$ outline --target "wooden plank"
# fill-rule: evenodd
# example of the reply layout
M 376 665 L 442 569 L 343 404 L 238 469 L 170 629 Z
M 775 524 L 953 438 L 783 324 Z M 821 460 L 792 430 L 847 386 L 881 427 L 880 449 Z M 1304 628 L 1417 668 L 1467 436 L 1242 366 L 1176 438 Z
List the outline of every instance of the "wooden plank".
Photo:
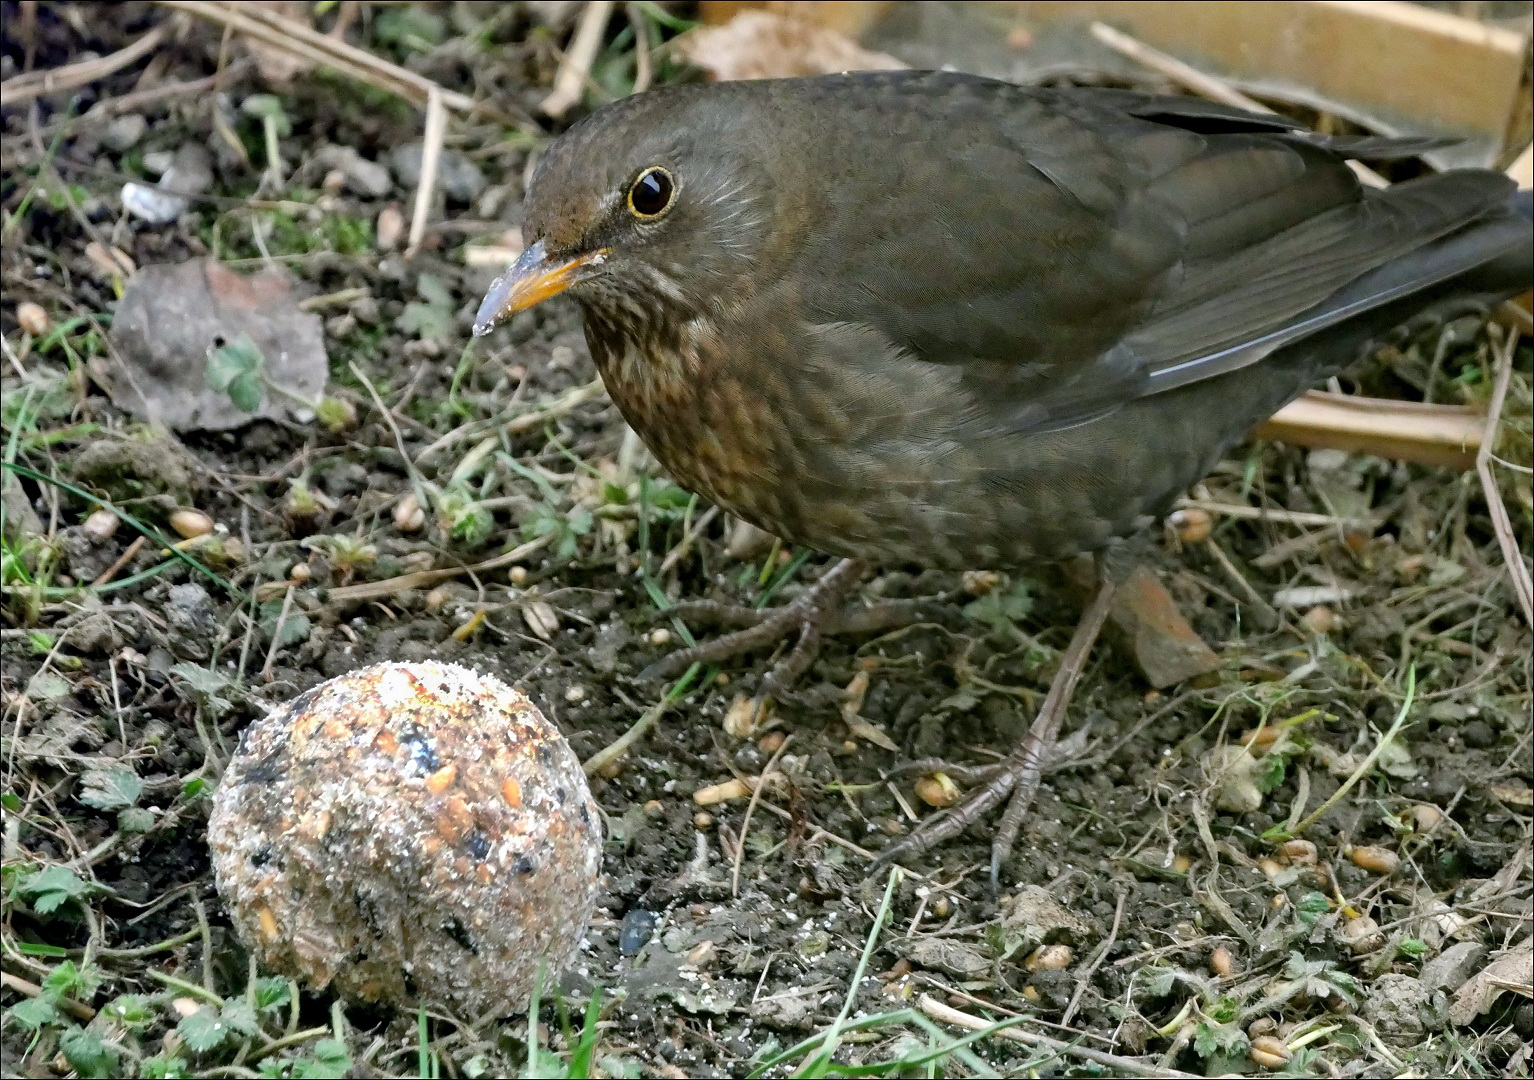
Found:
M 1272 0 L 1260 4 L 1229 0 L 1183 0 L 1177 3 L 1150 3 L 1133 0 L 1007 0 L 1025 23 L 1088 23 L 1097 20 L 1122 28 L 1149 44 L 1251 87 L 1299 91 L 1363 110 L 1384 120 L 1483 135 L 1494 150 L 1501 148 L 1507 122 L 1518 98 L 1523 65 L 1524 37 L 1506 30 L 1394 0 L 1363 3 L 1346 0 Z
M 1256 436 L 1301 446 L 1364 453 L 1421 464 L 1443 466 L 1464 471 L 1475 467 L 1476 456 L 1484 433 L 1485 417 L 1475 410 L 1465 407 L 1369 398 L 1310 391 L 1255 429 Z
M 883 16 L 892 5 L 893 0 L 810 0 L 741 2 L 737 0 L 702 0 L 699 6 L 702 21 L 708 25 L 723 25 L 740 11 L 749 8 L 764 8 L 783 15 L 836 31 L 856 40 L 869 26 Z

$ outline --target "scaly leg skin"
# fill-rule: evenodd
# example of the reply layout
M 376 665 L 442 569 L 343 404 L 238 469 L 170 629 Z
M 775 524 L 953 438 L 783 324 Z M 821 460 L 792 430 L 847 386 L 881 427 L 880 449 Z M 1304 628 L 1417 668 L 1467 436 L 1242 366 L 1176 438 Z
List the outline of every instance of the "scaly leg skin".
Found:
M 1010 794 L 1011 799 L 993 839 L 990 869 L 993 890 L 998 886 L 1000 868 L 1013 847 L 1039 784 L 1042 761 L 1056 741 L 1076 684 L 1084 670 L 1092 648 L 1110 612 L 1115 585 L 1104 572 L 1096 595 L 1079 620 L 1052 684 L 1027 735 L 986 781 L 953 809 L 929 819 L 901 841 L 883 850 L 874 862 L 874 868 L 933 848 L 957 835 L 986 814 Z
M 695 663 L 710 663 L 769 646 L 797 629 L 800 637 L 791 651 L 764 678 L 757 695 L 758 702 L 789 690 L 815 660 L 826 625 L 837 620 L 843 603 L 866 571 L 866 565 L 857 560 L 842 559 L 801 597 L 773 611 L 763 613 L 753 626 L 674 653 L 645 669 L 645 677 L 673 678 Z M 694 608 L 711 613 L 720 621 L 745 621 L 758 613 L 705 602 Z

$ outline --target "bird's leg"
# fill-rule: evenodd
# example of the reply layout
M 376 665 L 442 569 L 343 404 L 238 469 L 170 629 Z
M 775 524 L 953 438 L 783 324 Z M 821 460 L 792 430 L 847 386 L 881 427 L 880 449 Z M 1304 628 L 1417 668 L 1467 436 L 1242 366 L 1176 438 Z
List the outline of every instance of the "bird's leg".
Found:
M 775 610 L 761 613 L 760 620 L 747 628 L 674 653 L 647 668 L 644 674 L 649 677 L 668 678 L 681 673 L 694 663 L 710 663 L 767 646 L 797 630 L 800 638 L 789 654 L 775 665 L 762 682 L 758 698 L 780 694 L 791 687 L 808 669 L 817 654 L 826 623 L 836 618 L 845 599 L 866 571 L 865 565 L 857 560 L 843 559 L 821 576 L 817 583 L 798 599 Z M 722 606 L 719 614 L 729 615 Z
M 1011 851 L 1039 783 L 1042 762 L 1057 738 L 1073 692 L 1111 609 L 1115 585 L 1104 572 L 1096 594 L 1079 621 L 1048 692 L 1027 734 L 1002 764 L 958 806 L 923 823 L 906 838 L 882 851 L 875 862 L 876 866 L 925 851 L 953 837 L 994 808 L 1010 794 L 1011 799 L 993 839 L 991 865 L 992 884 L 996 885 L 1001 864 Z

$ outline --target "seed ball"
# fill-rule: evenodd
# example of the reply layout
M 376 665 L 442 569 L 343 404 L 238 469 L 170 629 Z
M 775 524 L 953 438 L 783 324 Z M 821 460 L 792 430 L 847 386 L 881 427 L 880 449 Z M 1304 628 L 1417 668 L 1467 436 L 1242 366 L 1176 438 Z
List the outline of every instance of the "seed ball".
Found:
M 525 1009 L 541 964 L 551 982 L 579 946 L 596 901 L 603 830 L 579 762 L 563 738 L 526 697 L 495 679 L 452 664 L 427 662 L 367 667 L 318 686 L 248 727 L 216 793 L 208 830 L 217 885 L 241 940 L 269 970 L 361 1001 L 444 1008 L 459 1015 L 510 1014 Z

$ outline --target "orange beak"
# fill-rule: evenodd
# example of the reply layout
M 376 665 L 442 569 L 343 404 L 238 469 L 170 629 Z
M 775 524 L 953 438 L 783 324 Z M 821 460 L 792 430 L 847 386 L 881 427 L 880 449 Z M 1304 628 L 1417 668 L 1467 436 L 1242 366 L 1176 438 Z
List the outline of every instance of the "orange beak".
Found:
M 491 285 L 477 313 L 473 332 L 475 336 L 484 336 L 501 321 L 563 292 L 573 285 L 590 277 L 593 270 L 603 262 L 612 249 L 605 248 L 561 261 L 548 259 L 543 241 L 539 241 L 526 249 L 512 266 Z

